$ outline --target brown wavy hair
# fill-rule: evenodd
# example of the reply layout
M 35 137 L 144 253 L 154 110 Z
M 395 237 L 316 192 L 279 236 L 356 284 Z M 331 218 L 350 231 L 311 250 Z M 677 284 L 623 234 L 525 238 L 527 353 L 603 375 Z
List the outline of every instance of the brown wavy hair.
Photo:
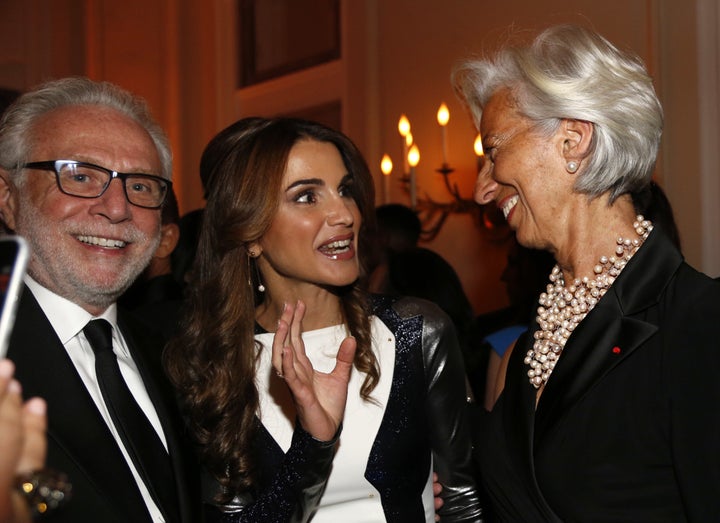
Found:
M 259 401 L 255 379 L 257 350 L 254 339 L 255 311 L 262 297 L 256 293 L 254 262 L 248 256 L 249 245 L 261 238 L 271 225 L 278 207 L 282 181 L 291 149 L 299 141 L 307 139 L 332 143 L 338 150 L 349 173 L 353 178 L 353 197 L 363 218 L 359 238 L 359 253 L 368 253 L 367 242 L 374 227 L 374 184 L 366 163 L 356 146 L 343 134 L 317 123 L 293 118 L 253 118 L 241 119 L 223 130 L 210 141 L 201 158 L 200 172 L 207 200 L 195 264 L 189 286 L 188 303 L 179 335 L 168 345 L 164 357 L 168 375 L 178 391 L 181 405 L 204 466 L 222 485 L 224 492 L 217 501 L 225 502 L 254 483 L 251 447 Z M 361 276 L 353 285 L 334 290 L 341 298 L 344 321 L 357 342 L 354 366 L 366 375 L 360 395 L 367 401 L 379 379 L 379 365 L 371 349 L 370 306 L 365 280 L 365 263 L 361 255 Z

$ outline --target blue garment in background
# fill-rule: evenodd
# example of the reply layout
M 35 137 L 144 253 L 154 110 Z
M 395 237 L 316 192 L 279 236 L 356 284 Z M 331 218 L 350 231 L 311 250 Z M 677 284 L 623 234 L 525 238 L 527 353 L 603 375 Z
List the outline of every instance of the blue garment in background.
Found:
M 501 329 L 485 337 L 485 339 L 492 347 L 493 351 L 497 353 L 502 358 L 509 345 L 517 339 L 521 334 L 527 330 L 527 325 L 515 325 Z

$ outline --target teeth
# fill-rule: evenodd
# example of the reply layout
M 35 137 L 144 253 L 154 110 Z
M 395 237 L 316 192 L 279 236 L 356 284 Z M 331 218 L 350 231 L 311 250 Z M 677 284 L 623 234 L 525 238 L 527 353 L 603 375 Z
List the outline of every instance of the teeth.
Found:
M 127 243 L 123 241 L 97 237 L 93 236 L 78 236 L 77 239 L 82 242 L 92 245 L 95 245 L 108 248 L 121 248 L 126 247 Z
M 349 247 L 350 243 L 350 242 L 349 238 L 348 240 L 342 240 L 333 242 L 326 245 L 326 248 L 332 249 L 337 248 L 344 248 Z
M 505 219 L 507 219 L 507 217 L 510 212 L 515 206 L 517 203 L 519 198 L 517 194 L 507 201 L 507 203 L 503 206 L 502 211 L 504 215 Z
M 349 249 L 352 240 L 348 239 L 346 240 L 340 240 L 329 243 L 325 245 L 320 248 L 324 251 L 338 251 L 345 250 Z

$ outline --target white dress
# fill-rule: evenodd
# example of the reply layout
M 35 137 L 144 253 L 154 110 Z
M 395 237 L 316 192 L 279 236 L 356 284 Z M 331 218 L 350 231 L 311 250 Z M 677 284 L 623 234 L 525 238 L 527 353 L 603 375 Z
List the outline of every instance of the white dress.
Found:
M 364 477 L 370 453 L 383 418 L 392 383 L 395 361 L 395 338 L 388 328 L 374 316 L 371 320 L 373 342 L 372 347 L 380 366 L 380 381 L 371 394 L 376 403 L 363 401 L 359 393 L 365 375 L 353 369 L 349 385 L 347 405 L 338 449 L 324 495 L 312 520 L 313 523 L 377 523 L 385 520 L 379 493 Z M 259 419 L 285 453 L 290 446 L 296 415 L 289 391 L 283 381 L 276 376 L 271 364 L 271 352 L 273 333 L 255 335 L 263 347 L 259 355 L 257 379 L 260 398 Z M 303 333 L 303 338 L 307 355 L 316 370 L 329 373 L 334 367 L 337 350 L 342 340 L 348 335 L 345 326 L 339 325 Z M 433 522 L 435 513 L 432 490 L 432 469 L 431 465 L 422 498 L 427 523 Z

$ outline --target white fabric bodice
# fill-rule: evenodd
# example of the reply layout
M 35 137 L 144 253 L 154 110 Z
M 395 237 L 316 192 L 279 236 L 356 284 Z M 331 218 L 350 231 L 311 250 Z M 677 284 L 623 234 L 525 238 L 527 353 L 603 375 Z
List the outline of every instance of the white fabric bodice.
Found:
M 312 519 L 312 523 L 376 523 L 385 520 L 379 493 L 364 477 L 371 450 L 383 418 L 392 383 L 395 361 L 395 338 L 388 328 L 377 318 L 372 317 L 373 348 L 380 366 L 380 381 L 372 393 L 373 402 L 363 401 L 359 393 L 365 375 L 353 369 L 348 389 L 348 397 L 341 437 L 326 490 L 316 513 Z M 285 453 L 291 444 L 296 415 L 290 394 L 284 382 L 276 376 L 271 364 L 272 332 L 255 336 L 264 348 L 260 353 L 258 364 L 257 382 L 260 398 L 260 410 L 259 417 L 265 427 Z M 336 355 L 340 343 L 347 336 L 346 327 L 339 325 L 303 333 L 306 353 L 316 370 L 329 373 L 334 368 Z M 427 522 L 434 522 L 434 515 L 431 476 L 430 471 L 423 498 Z

